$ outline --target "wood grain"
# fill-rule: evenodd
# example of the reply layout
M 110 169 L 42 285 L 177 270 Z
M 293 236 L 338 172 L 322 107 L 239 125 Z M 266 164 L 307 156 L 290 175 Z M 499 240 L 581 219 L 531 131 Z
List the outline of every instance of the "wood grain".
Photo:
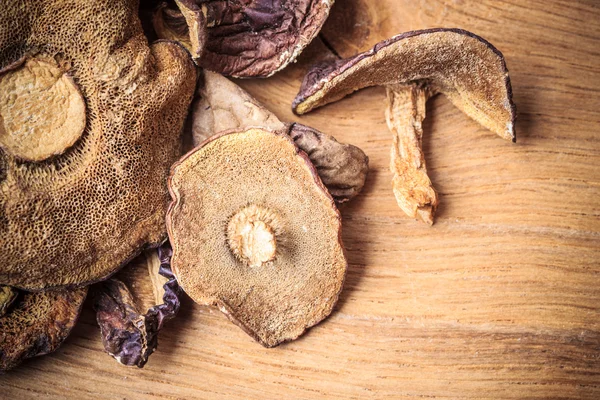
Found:
M 600 8 L 595 1 L 482 1 L 338 0 L 321 35 L 294 65 L 269 79 L 238 82 L 284 120 L 299 121 L 363 148 L 370 158 L 371 169 L 364 192 L 353 202 L 343 207 L 344 241 L 350 263 L 345 289 L 333 315 L 298 341 L 272 349 L 263 349 L 217 311 L 184 300 L 180 317 L 167 325 L 158 349 L 143 370 L 124 368 L 102 352 L 98 329 L 88 305 L 72 336 L 56 353 L 30 361 L 0 379 L 0 396 L 8 399 L 53 398 L 231 399 L 304 398 L 567 399 L 600 399 L 600 41 Z M 464 28 L 487 38 L 506 55 L 518 111 L 517 144 L 509 144 L 467 118 L 442 96 L 430 100 L 424 130 L 424 149 L 430 175 L 442 201 L 432 228 L 404 217 L 391 191 L 388 161 L 391 136 L 384 119 L 384 89 L 370 88 L 300 118 L 293 115 L 289 107 L 310 62 L 337 54 L 345 57 L 366 49 L 385 38 L 404 31 L 439 26 Z

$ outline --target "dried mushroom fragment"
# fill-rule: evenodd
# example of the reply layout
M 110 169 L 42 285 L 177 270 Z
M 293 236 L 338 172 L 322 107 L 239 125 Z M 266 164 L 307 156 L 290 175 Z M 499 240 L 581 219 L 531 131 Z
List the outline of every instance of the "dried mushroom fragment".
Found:
M 422 122 L 425 116 L 425 104 L 427 99 L 437 93 L 443 93 L 463 112 L 501 137 L 512 141 L 516 140 L 514 124 L 516 115 L 508 71 L 502 54 L 487 41 L 469 32 L 457 29 L 430 29 L 421 31 L 408 32 L 379 43 L 371 50 L 347 59 L 318 65 L 309 71 L 293 104 L 294 111 L 299 114 L 338 100 L 355 91 L 368 86 L 383 85 L 387 90 L 387 122 L 394 135 L 391 165 L 394 192 L 400 208 L 408 215 L 431 224 L 439 200 L 426 173 L 425 162 L 421 148 Z
M 8 286 L 0 286 L 0 317 L 2 317 L 17 297 L 18 291 L 15 289 Z
M 155 245 L 165 239 L 164 217 L 170 198 L 165 185 L 170 166 L 181 154 L 180 136 L 194 89 L 196 77 L 195 67 L 188 54 L 180 45 L 163 41 L 149 47 L 136 15 L 138 3 L 133 0 L 102 2 L 91 0 L 9 0 L 0 7 L 0 246 L 3 250 L 3 261 L 0 267 L 0 284 L 33 290 L 62 286 L 82 286 L 109 276 L 148 245 Z
M 68 336 L 77 319 L 87 293 L 87 287 L 73 290 L 52 290 L 32 293 L 20 292 L 17 298 L 10 308 L 0 319 L 0 371 L 5 371 L 15 367 L 25 359 L 50 353 L 56 350 Z
M 317 169 L 319 176 L 331 194 L 338 203 L 346 202 L 356 196 L 364 186 L 368 170 L 368 158 L 362 150 L 352 145 L 339 143 L 332 137 L 316 130 L 296 123 L 283 123 L 271 112 L 237 85 L 219 74 L 204 70 L 203 76 L 199 79 L 198 87 L 189 117 L 194 144 L 198 145 L 219 132 L 230 130 L 240 130 L 252 127 L 259 127 L 275 131 L 286 132 L 300 149 L 307 153 L 311 161 Z
M 152 24 L 156 34 L 159 38 L 178 41 L 184 45 L 190 52 L 194 60 L 199 60 L 203 53 L 207 37 L 206 26 L 206 21 L 203 13 L 194 0 L 175 0 L 171 3 L 163 2 L 158 5 L 152 16 Z
M 173 318 L 177 314 L 180 305 L 179 298 L 180 289 L 170 269 L 171 248 L 164 245 L 156 251 L 149 251 L 139 257 L 118 274 L 120 279 L 113 278 L 101 283 L 95 295 L 94 306 L 105 350 L 120 363 L 127 366 L 143 367 L 158 346 L 158 335 L 165 322 Z M 155 282 L 164 282 L 160 289 L 154 289 Z M 156 290 L 162 293 L 161 298 L 155 301 Z M 151 275 L 160 274 L 160 278 Z M 142 310 L 147 310 L 144 314 Z
M 174 200 L 167 215 L 167 225 L 173 250 L 172 266 L 173 271 L 184 291 L 200 304 L 217 306 L 226 316 L 263 345 L 269 347 L 294 339 L 330 314 L 341 290 L 347 265 L 341 242 L 341 219 L 333 201 L 318 177 L 314 167 L 288 136 L 256 128 L 245 131 L 226 134 L 211 139 L 187 155 L 174 166 L 169 185 Z
M 319 32 L 328 15 L 334 0 L 248 0 L 244 1 L 234 0 L 181 0 L 179 2 L 180 13 L 172 3 L 160 6 L 155 14 L 154 21 L 155 31 L 159 37 L 170 38 L 179 38 L 184 44 L 190 40 L 186 25 L 193 27 L 190 31 L 194 32 L 196 27 L 206 23 L 208 36 L 205 51 L 201 60 L 202 66 L 213 71 L 236 77 L 267 77 L 282 69 L 295 59 Z

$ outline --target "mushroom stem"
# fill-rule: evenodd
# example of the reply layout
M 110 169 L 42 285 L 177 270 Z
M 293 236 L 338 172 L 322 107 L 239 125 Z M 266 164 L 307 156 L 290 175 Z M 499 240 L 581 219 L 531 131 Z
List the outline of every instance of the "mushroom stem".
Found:
M 435 92 L 423 83 L 413 83 L 409 85 L 386 85 L 387 99 L 386 118 L 389 129 L 393 132 L 393 144 L 391 150 L 390 168 L 393 175 L 392 186 L 399 207 L 408 215 L 431 225 L 438 203 L 438 197 L 427 174 L 424 156 L 421 148 L 422 144 L 422 122 L 426 114 L 426 102 Z

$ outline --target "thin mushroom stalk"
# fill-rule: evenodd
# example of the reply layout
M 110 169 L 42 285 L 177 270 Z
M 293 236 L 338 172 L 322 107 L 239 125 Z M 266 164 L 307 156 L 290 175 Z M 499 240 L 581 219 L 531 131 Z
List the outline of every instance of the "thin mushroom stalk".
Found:
M 398 205 L 407 215 L 420 220 L 430 225 L 433 224 L 433 217 L 438 204 L 438 196 L 427 174 L 425 158 L 422 149 L 422 137 L 423 133 L 422 124 L 426 114 L 426 102 L 433 95 L 433 91 L 424 84 L 416 83 L 407 86 L 399 85 L 386 85 L 387 99 L 386 118 L 388 126 L 393 134 L 393 142 L 391 149 L 390 169 L 393 174 L 392 186 Z
M 393 190 L 400 208 L 408 215 L 432 225 L 438 201 L 438 197 L 426 172 L 425 162 L 421 148 L 422 122 L 425 116 L 427 99 L 437 93 L 443 94 L 458 108 L 467 115 L 502 138 L 516 142 L 515 130 L 516 108 L 512 100 L 512 90 L 507 68 L 502 53 L 484 39 L 472 33 L 459 29 L 436 28 L 427 30 L 407 32 L 378 43 L 373 49 L 349 58 L 315 65 L 306 75 L 292 107 L 295 113 L 303 114 L 313 109 L 338 100 L 355 91 L 370 86 L 385 86 L 387 91 L 387 105 L 386 116 L 388 125 L 394 136 L 390 165 L 393 176 Z

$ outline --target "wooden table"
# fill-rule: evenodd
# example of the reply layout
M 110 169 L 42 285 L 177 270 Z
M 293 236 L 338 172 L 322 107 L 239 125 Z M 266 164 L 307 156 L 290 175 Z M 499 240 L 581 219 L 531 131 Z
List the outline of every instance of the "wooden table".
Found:
M 51 398 L 170 398 L 240 399 L 369 398 L 413 398 L 600 399 L 600 7 L 595 1 L 338 0 L 323 32 L 296 64 L 269 79 L 243 81 L 239 83 L 286 121 L 298 120 L 363 148 L 370 158 L 370 173 L 363 194 L 343 208 L 345 243 L 350 264 L 345 288 L 333 315 L 299 340 L 273 349 L 262 348 L 216 310 L 200 307 L 185 298 L 179 318 L 168 325 L 150 362 L 143 370 L 122 367 L 103 352 L 96 324 L 89 303 L 72 335 L 57 352 L 28 362 L 0 379 L 0 397 L 8 399 Z M 384 119 L 384 89 L 370 88 L 298 119 L 289 108 L 309 63 L 334 51 L 344 57 L 366 49 L 384 38 L 404 31 L 438 26 L 463 28 L 484 36 L 504 53 L 510 71 L 518 113 L 518 144 L 507 143 L 471 120 L 440 96 L 429 101 L 423 141 L 429 172 L 442 201 L 433 227 L 406 218 L 396 205 L 391 189 L 388 161 L 391 136 Z

